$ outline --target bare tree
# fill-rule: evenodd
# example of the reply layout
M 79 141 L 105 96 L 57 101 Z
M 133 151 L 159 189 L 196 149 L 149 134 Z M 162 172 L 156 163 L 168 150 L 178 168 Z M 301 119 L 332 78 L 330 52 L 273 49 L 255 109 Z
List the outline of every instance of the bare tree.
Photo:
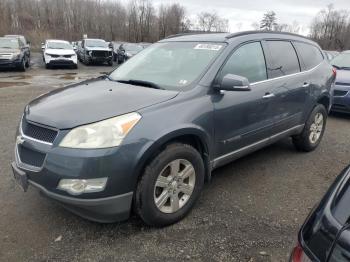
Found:
M 197 18 L 198 30 L 205 32 L 227 32 L 228 30 L 228 21 L 229 20 L 220 18 L 217 13 L 215 11 L 211 12 L 202 12 L 197 15 Z

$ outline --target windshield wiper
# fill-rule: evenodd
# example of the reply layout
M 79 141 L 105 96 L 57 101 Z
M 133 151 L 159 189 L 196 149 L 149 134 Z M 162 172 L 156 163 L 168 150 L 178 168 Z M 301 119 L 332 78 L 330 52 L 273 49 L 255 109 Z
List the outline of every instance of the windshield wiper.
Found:
M 165 89 L 156 84 L 152 82 L 148 81 L 140 80 L 131 79 L 129 80 L 116 80 L 116 82 L 127 84 L 139 86 L 142 86 L 151 88 L 164 90 Z

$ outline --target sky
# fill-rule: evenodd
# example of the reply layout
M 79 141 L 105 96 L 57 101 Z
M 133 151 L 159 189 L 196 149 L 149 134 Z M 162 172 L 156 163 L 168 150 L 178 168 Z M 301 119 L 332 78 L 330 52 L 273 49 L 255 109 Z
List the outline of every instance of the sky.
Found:
M 203 11 L 216 11 L 220 17 L 225 18 L 229 20 L 229 31 L 233 32 L 245 30 L 253 30 L 252 23 L 259 22 L 266 11 L 273 10 L 277 15 L 277 22 L 291 24 L 296 20 L 301 26 L 301 34 L 307 35 L 309 31 L 309 27 L 312 20 L 320 10 L 326 8 L 328 4 L 333 4 L 336 9 L 346 9 L 350 11 L 350 0 L 267 0 L 152 0 L 153 4 L 157 6 L 162 3 L 167 4 L 176 2 L 184 6 L 187 12 L 187 16 L 195 19 L 197 14 Z

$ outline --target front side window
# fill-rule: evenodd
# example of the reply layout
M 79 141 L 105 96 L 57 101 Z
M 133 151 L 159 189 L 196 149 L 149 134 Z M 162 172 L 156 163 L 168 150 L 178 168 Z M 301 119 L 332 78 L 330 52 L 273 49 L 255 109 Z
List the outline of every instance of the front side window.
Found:
M 303 62 L 305 68 L 303 69 L 308 70 L 309 70 L 315 67 L 323 61 L 323 57 L 320 50 L 316 47 L 310 44 L 303 43 L 299 42 L 295 42 L 294 44 L 296 47 L 300 55 Z
M 180 91 L 189 89 L 192 83 L 200 77 L 224 48 L 225 44 L 221 43 L 181 42 L 165 42 L 153 44 L 148 48 L 139 53 L 131 59 L 124 63 L 109 75 L 109 79 L 116 81 L 127 81 L 134 80 L 150 82 L 162 88 L 172 90 L 178 90 Z
M 270 53 L 271 59 L 268 69 L 269 78 L 274 78 L 288 75 L 300 72 L 300 67 L 298 58 L 295 49 L 289 41 L 267 41 Z
M 219 79 L 221 79 L 228 74 L 232 74 L 241 76 L 246 77 L 249 81 L 251 83 L 262 81 L 267 79 L 266 66 L 265 59 L 262 47 L 260 42 L 252 42 L 244 45 L 240 47 L 233 53 L 224 66 L 221 71 Z

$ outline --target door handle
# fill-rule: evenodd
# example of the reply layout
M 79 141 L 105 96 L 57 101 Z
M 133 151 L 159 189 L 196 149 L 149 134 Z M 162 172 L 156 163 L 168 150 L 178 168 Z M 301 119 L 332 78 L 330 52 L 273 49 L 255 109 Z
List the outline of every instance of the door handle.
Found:
M 310 83 L 305 82 L 302 86 L 304 88 L 306 88 L 310 86 Z
M 267 99 L 275 97 L 275 94 L 271 93 L 266 93 L 263 97 L 263 99 Z

